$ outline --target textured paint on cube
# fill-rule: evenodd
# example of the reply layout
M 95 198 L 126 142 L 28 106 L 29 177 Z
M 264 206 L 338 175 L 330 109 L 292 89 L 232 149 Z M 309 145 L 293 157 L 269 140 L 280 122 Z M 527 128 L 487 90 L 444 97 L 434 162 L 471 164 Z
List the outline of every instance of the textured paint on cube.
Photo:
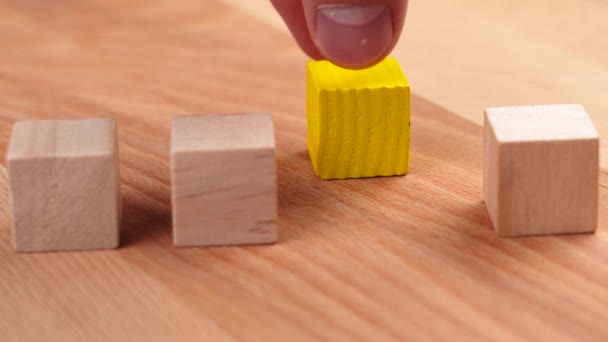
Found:
M 410 91 L 408 82 L 395 59 L 389 58 L 372 67 L 361 70 L 350 70 L 341 68 L 326 61 L 308 62 L 307 73 L 307 101 L 308 149 L 316 174 L 323 179 L 337 179 L 401 175 L 406 174 L 408 170 L 410 134 Z
M 547 105 L 539 106 L 503 107 L 486 109 L 484 147 L 484 198 L 491 219 L 498 234 L 502 236 L 511 236 L 593 232 L 596 228 L 598 216 L 599 172 L 599 136 L 583 107 L 579 105 Z
M 171 143 L 171 161 L 173 228 L 174 243 L 179 246 L 196 246 L 271 243 L 278 239 L 277 223 L 277 194 L 274 129 L 271 114 L 234 114 L 228 115 L 183 116 L 174 118 L 173 123 Z
M 83 119 L 85 120 L 27 121 L 15 123 L 7 155 L 7 164 L 9 176 L 15 248 L 20 251 L 86 250 L 117 247 L 119 243 L 119 225 L 121 208 L 116 125 L 114 119 Z

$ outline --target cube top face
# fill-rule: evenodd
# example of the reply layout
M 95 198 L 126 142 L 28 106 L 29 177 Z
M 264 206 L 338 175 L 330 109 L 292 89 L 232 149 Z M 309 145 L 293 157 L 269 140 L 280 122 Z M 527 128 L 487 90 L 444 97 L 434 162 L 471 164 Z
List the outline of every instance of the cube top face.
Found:
M 487 121 L 491 126 L 498 141 L 503 143 L 514 142 L 550 141 L 588 139 L 598 139 L 599 135 L 583 106 L 576 104 L 550 105 L 528 106 L 502 107 L 486 108 Z
M 271 114 L 240 114 L 238 115 L 212 115 L 176 118 L 173 122 L 172 137 L 171 171 L 174 243 L 178 246 L 200 246 L 272 243 L 278 239 L 278 231 L 276 226 L 277 212 L 277 187 L 274 136 Z
M 172 130 L 171 153 L 197 151 L 219 151 L 265 149 L 274 149 L 275 143 L 273 131 L 273 123 L 271 114 L 265 113 L 249 113 L 245 114 L 214 114 L 195 116 L 178 116 L 173 119 Z
M 327 61 L 312 61 L 308 62 L 308 68 L 310 73 L 315 76 L 311 79 L 317 88 L 328 91 L 350 89 L 370 89 L 400 87 L 409 87 L 408 82 L 403 73 L 397 61 L 393 58 L 388 58 L 383 61 L 369 68 L 360 70 L 352 70 L 339 67 Z
M 12 135 L 7 154 L 7 160 L 38 158 L 74 157 L 104 155 L 113 155 L 116 145 L 116 123 L 114 119 L 108 118 L 101 118 L 97 119 L 59 120 L 19 121 L 14 125 Z
M 309 62 L 307 73 L 307 135 L 308 149 L 315 172 L 322 180 L 402 175 L 408 172 L 409 164 L 410 122 L 410 92 L 408 83 L 396 60 L 390 58 L 370 68 L 361 70 L 346 70 L 324 61 L 318 62 Z

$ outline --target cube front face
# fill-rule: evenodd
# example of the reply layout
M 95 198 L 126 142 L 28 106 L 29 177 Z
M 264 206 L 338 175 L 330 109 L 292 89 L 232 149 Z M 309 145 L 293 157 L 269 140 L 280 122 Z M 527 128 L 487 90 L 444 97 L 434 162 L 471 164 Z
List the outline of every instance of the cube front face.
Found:
M 278 239 L 276 224 L 277 203 L 276 194 L 276 175 L 273 150 L 254 150 L 252 151 L 180 153 L 174 156 L 174 183 L 173 195 L 174 243 L 179 246 L 231 245 L 274 242 Z
M 226 120 L 235 120 L 233 116 L 227 114 L 225 119 L 220 116 L 207 117 L 202 115 L 200 121 L 195 119 L 190 128 L 208 130 L 213 128 L 219 137 L 241 136 L 255 134 L 263 135 L 262 140 L 268 142 L 265 147 L 253 147 L 240 143 L 232 144 L 232 148 L 206 148 L 198 142 L 193 142 L 194 149 L 173 149 L 172 154 L 172 195 L 174 243 L 179 246 L 196 246 L 262 244 L 275 242 L 278 238 L 277 219 L 277 194 L 276 168 L 272 122 L 270 115 L 266 116 L 267 124 L 258 126 L 258 130 L 252 130 L 247 115 L 243 115 L 236 121 L 242 121 L 238 126 L 230 125 L 230 132 L 221 133 L 227 126 L 222 123 Z M 181 127 L 174 121 L 172 144 L 179 145 L 180 136 L 192 136 L 186 132 L 189 128 Z
M 98 132 L 94 130 L 80 137 L 71 134 L 65 135 L 61 123 L 51 122 L 36 123 L 33 130 L 18 126 L 14 131 L 7 159 L 10 187 L 10 200 L 12 208 L 13 234 L 16 251 L 50 251 L 116 248 L 119 244 L 120 190 L 117 143 L 111 144 L 101 149 L 88 146 L 78 149 L 72 146 L 87 135 L 92 134 L 108 135 L 101 139 L 105 142 L 116 139 L 114 122 L 101 121 Z M 67 144 L 70 148 L 49 148 L 49 145 Z M 79 120 L 70 120 L 68 124 L 78 126 Z M 72 152 L 77 150 L 78 154 L 64 155 L 68 149 Z M 27 150 L 34 151 L 35 155 L 23 154 Z M 54 132 L 50 135 L 44 135 L 44 131 Z M 22 142 L 30 148 L 24 150 Z M 89 121 L 85 126 L 92 128 Z
M 567 141 L 520 143 L 509 143 L 500 147 L 498 162 L 500 173 L 497 187 L 499 196 L 500 210 L 498 214 L 497 231 L 502 236 L 534 235 L 594 232 L 597 226 L 599 185 L 598 183 L 599 147 L 598 141 L 581 140 L 579 141 Z
M 486 110 L 484 129 L 484 196 L 489 215 L 498 234 L 502 236 L 514 236 L 593 232 L 597 228 L 599 185 L 599 139 L 581 106 L 560 106 L 510 107 Z M 544 119 L 548 125 L 540 125 Z M 519 125 L 523 131 L 515 131 Z
M 401 175 L 408 172 L 410 133 L 410 90 L 405 77 L 394 59 L 388 59 L 369 69 L 356 71 L 342 69 L 327 62 L 309 62 L 307 74 L 307 99 L 308 149 L 316 174 L 323 179 L 337 179 Z

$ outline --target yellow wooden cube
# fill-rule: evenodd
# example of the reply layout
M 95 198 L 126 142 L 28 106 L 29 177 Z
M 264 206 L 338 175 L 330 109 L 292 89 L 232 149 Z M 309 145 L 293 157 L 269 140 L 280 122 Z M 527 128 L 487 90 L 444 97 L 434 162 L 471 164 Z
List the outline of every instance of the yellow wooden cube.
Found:
M 410 91 L 408 82 L 395 58 L 389 58 L 368 69 L 358 70 L 343 69 L 326 61 L 308 61 L 307 74 L 307 97 L 308 149 L 316 173 L 322 179 L 337 179 L 403 175 L 408 172 L 410 132 Z

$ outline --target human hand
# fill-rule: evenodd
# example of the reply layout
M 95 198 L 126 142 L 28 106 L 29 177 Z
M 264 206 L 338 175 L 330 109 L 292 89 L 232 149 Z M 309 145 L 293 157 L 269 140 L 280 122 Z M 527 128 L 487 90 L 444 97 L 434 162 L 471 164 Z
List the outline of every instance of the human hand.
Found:
M 274 6 L 282 17 L 297 42 L 305 53 L 314 59 L 326 59 L 337 65 L 352 69 L 363 68 L 377 63 L 390 53 L 398 41 L 403 25 L 407 8 L 408 0 L 271 0 Z

